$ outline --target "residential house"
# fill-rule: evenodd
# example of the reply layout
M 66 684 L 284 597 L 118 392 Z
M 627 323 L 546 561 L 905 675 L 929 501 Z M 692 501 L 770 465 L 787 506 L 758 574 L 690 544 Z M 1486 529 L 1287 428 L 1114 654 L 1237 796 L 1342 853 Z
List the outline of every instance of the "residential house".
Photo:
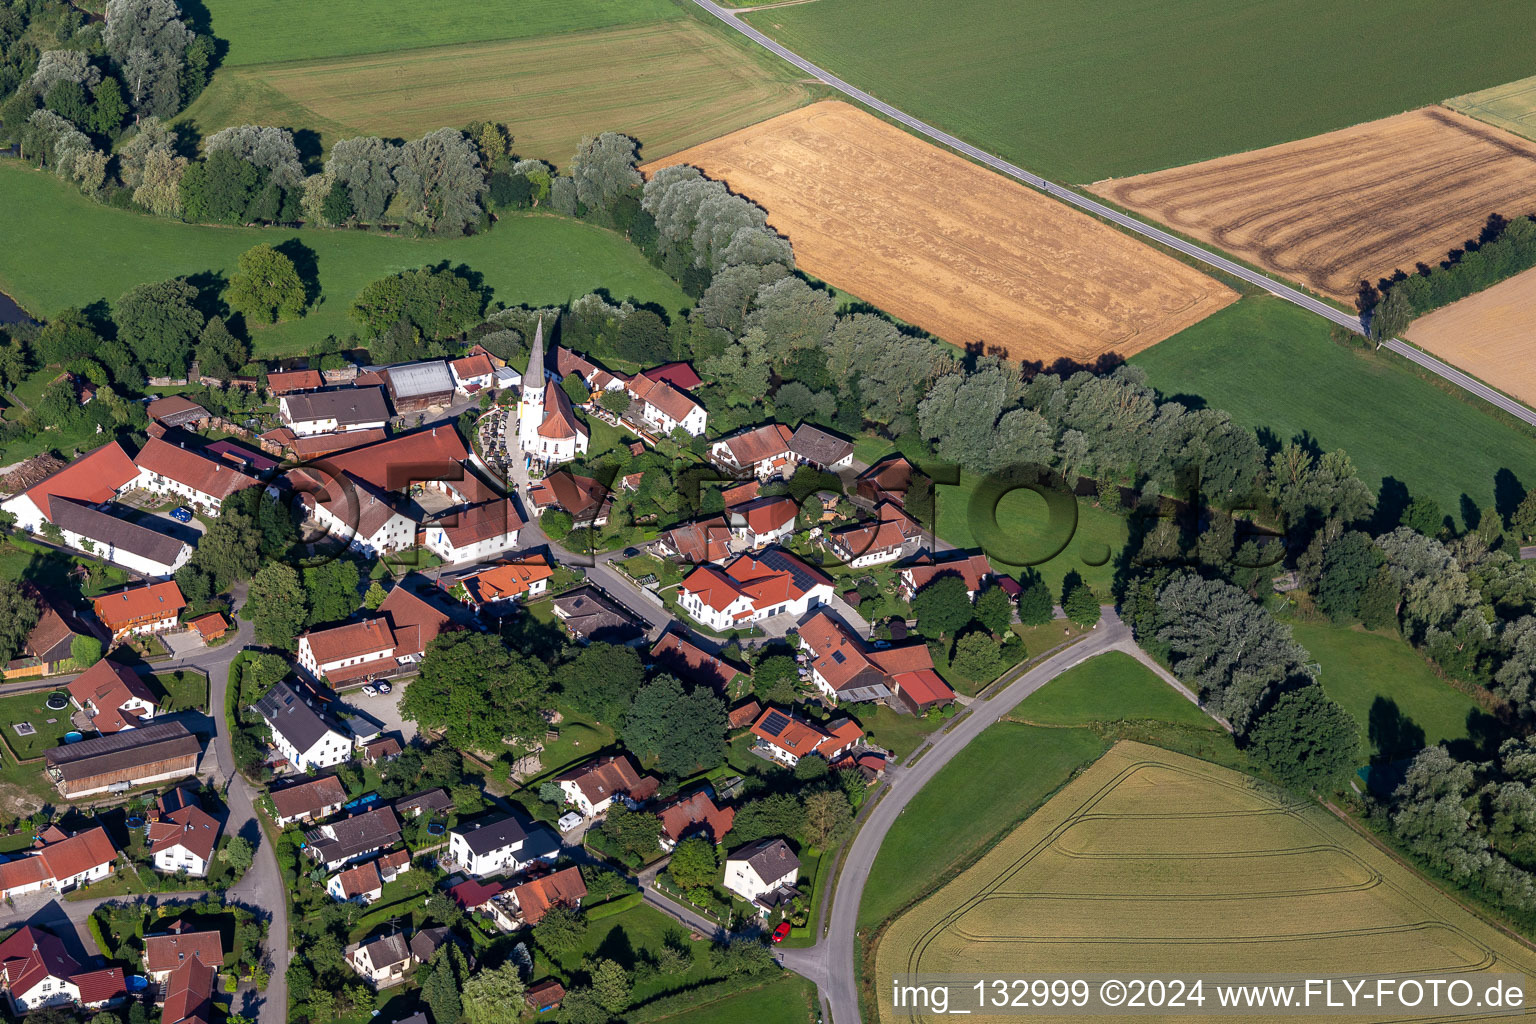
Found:
M 421 545 L 450 565 L 484 561 L 516 547 L 518 534 L 525 523 L 511 500 L 503 498 L 486 502 L 450 512 L 426 525 L 422 532 Z
M 718 845 L 730 830 L 734 821 L 735 809 L 728 807 L 717 807 L 707 790 L 698 790 L 687 796 L 680 796 L 659 809 L 657 813 L 662 825 L 659 841 L 662 850 L 671 851 L 682 840 L 698 836 L 709 838 Z
M 155 697 L 141 677 L 129 668 L 111 660 L 103 659 L 72 680 L 66 687 L 73 704 L 91 716 L 92 724 L 97 731 L 104 735 L 136 727 L 154 717 L 158 710 Z
M 588 585 L 564 592 L 552 600 L 552 610 L 573 638 L 584 643 L 596 640 L 623 645 L 633 645 L 645 641 L 646 625 L 594 586 Z
M 527 597 L 536 597 L 546 592 L 553 570 L 544 557 L 540 555 L 516 560 L 505 560 L 486 568 L 451 579 L 439 578 L 439 586 L 453 595 L 463 588 L 462 600 L 476 610 Z
M 150 438 L 134 460 L 140 472 L 133 485 L 160 497 L 177 499 L 207 514 L 217 515 L 225 499 L 230 495 L 245 488 L 259 485 L 259 481 L 222 459 L 207 457 L 194 450 L 157 438 Z
M 776 473 L 786 474 L 794 459 L 790 444 L 793 434 L 787 426 L 774 423 L 746 430 L 717 442 L 711 448 L 710 457 L 718 466 L 733 472 L 748 473 L 765 480 Z
M 419 964 L 426 964 L 440 947 L 449 942 L 459 943 L 457 939 L 449 928 L 444 926 L 420 928 L 411 938 L 409 945 L 413 958 Z
M 318 390 L 325 386 L 325 380 L 318 370 L 305 370 L 267 373 L 267 387 L 273 397 L 279 397 L 297 392 Z
M 869 660 L 862 643 L 840 622 L 821 611 L 799 626 L 797 631 L 803 647 L 810 655 L 811 681 L 826 698 L 834 702 L 857 702 L 879 700 L 890 695 L 885 674 Z
M 279 398 L 279 416 L 282 423 L 297 437 L 327 434 L 383 430 L 390 419 L 389 407 L 382 389 L 377 387 L 354 387 L 335 390 L 286 394 Z
M 605 812 L 616 798 L 632 810 L 637 809 L 656 794 L 660 782 L 653 776 L 640 776 L 626 755 L 613 755 L 586 763 L 559 776 L 556 780 L 568 803 L 574 805 L 584 816 L 591 817 Z
M 903 600 L 910 601 L 920 591 L 940 577 L 948 575 L 958 576 L 964 580 L 968 596 L 973 600 L 995 571 L 985 554 L 973 554 L 959 559 L 908 566 L 899 571 L 899 589 Z
M 401 830 L 398 818 L 389 806 L 379 806 L 359 814 L 327 823 L 306 831 L 304 853 L 330 871 L 394 845 L 400 841 Z
M 658 556 L 695 564 L 726 562 L 731 556 L 730 542 L 731 530 L 723 516 L 716 516 L 681 524 L 661 534 L 652 545 Z
M 625 417 L 637 421 L 652 432 L 664 436 L 679 428 L 695 438 L 705 432 L 707 413 L 703 406 L 664 379 L 650 376 L 650 372 L 646 371 L 631 377 L 624 385 L 633 401 Z
M 907 494 L 913 483 L 913 478 L 917 471 L 911 462 L 901 455 L 890 455 L 875 463 L 858 476 L 855 481 L 855 494 L 872 508 L 889 501 L 905 508 Z
M 363 758 L 366 764 L 375 765 L 394 760 L 403 752 L 403 748 L 399 740 L 392 736 L 387 736 L 364 743 Z
M 339 812 L 346 801 L 346 792 L 340 780 L 334 775 L 322 775 L 312 779 L 271 791 L 270 796 L 274 808 L 276 824 L 281 828 L 298 821 L 311 822 L 321 820 Z
M 415 963 L 404 932 L 394 932 L 362 942 L 350 944 L 345 948 L 344 955 L 347 963 L 375 989 L 387 987 L 403 982 L 405 974 Z
M 410 852 L 402 849 L 345 869 L 332 876 L 327 882 L 326 892 L 339 902 L 356 902 L 366 905 L 377 901 L 382 895 L 382 887 L 410 869 Z
M 724 887 L 756 906 L 760 914 L 766 916 L 775 908 L 793 898 L 800 865 L 798 858 L 782 838 L 767 837 L 732 852 L 725 861 Z
M 301 772 L 333 766 L 350 759 L 353 751 L 352 741 L 314 708 L 287 681 L 279 681 L 255 704 L 255 709 L 269 725 L 274 746 L 281 757 Z
M 445 360 L 433 360 L 389 367 L 382 372 L 396 412 L 401 415 L 423 411 L 432 407 L 446 407 L 452 402 L 455 389 L 455 380 Z
M 729 513 L 732 535 L 753 549 L 759 549 L 791 537 L 794 533 L 799 507 L 792 498 L 785 496 L 759 498 L 731 509 Z
M 574 459 L 577 455 L 586 453 L 589 445 L 589 432 L 583 423 L 576 417 L 569 398 L 559 384 L 547 378 L 542 323 L 540 319 L 531 348 L 528 369 L 523 376 L 521 400 L 519 406 L 519 448 L 534 462 L 545 467 Z
M 145 409 L 149 418 L 167 428 L 194 428 L 208 421 L 210 417 L 208 410 L 198 404 L 178 395 L 171 395 L 149 402 Z
M 114 440 L 78 458 L 33 484 L 25 490 L 0 504 L 0 508 L 15 515 L 17 527 L 28 532 L 38 532 L 44 523 L 54 521 L 54 504 L 60 500 L 80 502 L 92 507 L 106 504 L 138 477 L 138 469 L 121 446 Z
M 449 366 L 456 390 L 466 395 L 473 395 L 482 390 L 492 387 L 496 368 L 487 354 L 479 353 L 450 361 Z
M 799 426 L 792 435 L 789 446 L 794 455 L 803 463 L 824 471 L 833 472 L 852 466 L 854 452 L 853 443 L 847 439 L 806 423 Z
M 449 832 L 449 854 L 455 866 L 471 877 L 479 878 L 500 874 L 517 874 L 536 861 L 553 861 L 558 854 L 559 841 L 542 826 L 527 827 L 513 814 L 486 817 L 462 824 Z
M 787 551 L 771 547 L 757 556 L 746 554 L 739 556 L 722 570 L 712 565 L 700 566 L 681 582 L 678 592 L 679 604 L 689 615 L 710 628 L 725 631 L 753 624 L 775 615 L 803 616 L 810 608 L 829 602 L 833 595 L 831 580 Z
M 741 674 L 735 667 L 693 643 L 681 629 L 669 628 L 652 647 L 650 653 L 651 661 L 665 671 L 691 684 L 707 686 L 721 692 L 729 692 Z
M 156 722 L 50 749 L 44 755 L 46 771 L 63 796 L 74 798 L 105 792 L 122 792 L 134 786 L 185 778 L 196 773 L 202 747 L 201 741 L 180 722 Z
M 63 894 L 79 886 L 102 880 L 114 873 L 118 853 L 103 828 L 99 826 L 70 835 L 54 828 L 43 836 L 43 845 L 28 855 L 0 863 L 0 900 L 45 890 Z
M 358 622 L 309 632 L 299 636 L 298 661 L 313 677 L 325 679 L 336 685 L 378 674 L 391 674 L 400 666 L 419 662 L 428 644 L 453 623 L 448 614 L 417 594 L 414 587 L 425 585 L 420 576 L 408 576 L 393 587 L 373 618 Z
M 801 757 L 814 753 L 831 762 L 852 748 L 862 738 L 863 733 L 858 724 L 846 718 L 833 721 L 825 727 L 796 718 L 791 714 L 767 706 L 750 731 L 757 739 L 755 748 L 789 767 L 793 767 Z
M 39 613 L 38 620 L 17 652 L 17 657 L 4 666 L 3 677 L 10 680 L 50 675 L 73 669 L 73 644 L 77 637 L 95 637 L 95 633 L 70 604 L 55 592 L 24 580 L 19 585 L 23 593 L 36 603 Z
M 550 908 L 559 907 L 578 909 L 588 892 L 579 867 L 572 866 L 528 881 L 511 889 L 512 896 L 525 922 L 530 925 L 538 925 Z
M 213 991 L 217 972 L 216 968 L 194 958 L 173 971 L 168 978 L 164 990 L 160 1024 L 212 1024 L 214 1013 Z
M 899 560 L 916 554 L 923 544 L 924 534 L 922 526 L 895 503 L 887 501 L 878 506 L 876 520 L 829 531 L 826 535 L 827 545 L 835 557 L 851 568 L 860 568 Z
M 126 986 L 121 967 L 87 972 L 68 954 L 59 936 L 25 923 L 0 944 L 0 980 L 9 998 L 12 1012 L 18 1016 L 43 1007 L 77 1005 L 87 1008 L 98 1008 L 112 1003 L 125 996 Z
M 530 488 L 529 495 L 534 515 L 538 517 L 551 510 L 563 511 L 571 516 L 574 524 L 579 527 L 600 527 L 608 524 L 612 503 L 612 496 L 608 488 L 593 478 L 577 475 L 563 469 L 548 475 Z
M 187 804 L 162 814 L 146 825 L 146 845 L 156 870 L 167 874 L 184 874 L 191 877 L 206 877 L 212 862 L 220 829 L 220 823 L 196 804 Z
M 223 966 L 225 957 L 219 930 L 189 931 L 178 922 L 169 932 L 144 936 L 144 961 L 146 977 L 155 984 L 163 985 L 175 971 L 190 961 L 197 961 L 207 966 L 217 968 Z
M 93 599 L 92 604 L 95 614 L 109 632 L 114 643 L 129 637 L 167 631 L 175 627 L 187 603 L 174 579 L 164 582 L 124 588 Z

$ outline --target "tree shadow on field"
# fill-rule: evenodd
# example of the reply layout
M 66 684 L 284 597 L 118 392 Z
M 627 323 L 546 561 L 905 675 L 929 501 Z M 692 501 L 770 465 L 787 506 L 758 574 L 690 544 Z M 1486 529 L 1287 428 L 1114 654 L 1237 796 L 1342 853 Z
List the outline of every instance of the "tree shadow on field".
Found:
M 295 236 L 274 247 L 276 251 L 290 259 L 304 287 L 306 303 L 314 303 L 321 293 L 317 252 L 305 244 Z
M 1494 507 L 1505 523 L 1509 523 L 1526 495 L 1526 489 L 1515 474 L 1509 468 L 1499 468 L 1494 477 Z
M 1385 764 L 1410 756 L 1423 748 L 1426 740 L 1424 730 L 1402 712 L 1391 698 L 1377 696 L 1372 703 L 1368 716 L 1368 737 L 1376 751 L 1371 758 L 1372 764 Z

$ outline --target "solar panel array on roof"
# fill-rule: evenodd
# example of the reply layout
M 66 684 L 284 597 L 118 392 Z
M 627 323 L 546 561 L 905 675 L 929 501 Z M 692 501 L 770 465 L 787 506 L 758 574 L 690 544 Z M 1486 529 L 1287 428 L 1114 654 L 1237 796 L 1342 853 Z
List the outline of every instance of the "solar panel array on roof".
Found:
M 764 731 L 776 735 L 780 734 L 789 724 L 791 720 L 783 714 L 777 711 L 772 711 L 764 721 L 762 727 Z
M 779 550 L 771 548 L 762 553 L 757 560 L 775 571 L 787 572 L 791 577 L 795 586 L 804 593 L 820 582 L 804 564 L 797 559 Z
M 841 650 L 832 652 L 831 657 L 834 662 L 838 664 L 842 664 L 847 660 L 843 652 Z

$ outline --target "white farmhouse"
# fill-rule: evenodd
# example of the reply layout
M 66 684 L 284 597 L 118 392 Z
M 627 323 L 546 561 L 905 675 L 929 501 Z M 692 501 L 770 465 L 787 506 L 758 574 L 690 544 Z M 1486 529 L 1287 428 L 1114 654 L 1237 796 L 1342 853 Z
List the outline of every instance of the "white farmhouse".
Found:
M 363 387 L 283 395 L 279 400 L 279 412 L 282 423 L 298 436 L 383 429 L 390 417 L 387 402 L 381 387 Z

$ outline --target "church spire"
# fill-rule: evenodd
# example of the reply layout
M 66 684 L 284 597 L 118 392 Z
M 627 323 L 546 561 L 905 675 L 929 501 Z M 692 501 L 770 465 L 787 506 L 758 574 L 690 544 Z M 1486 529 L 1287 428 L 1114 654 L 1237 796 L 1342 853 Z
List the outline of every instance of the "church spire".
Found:
M 543 387 L 545 360 L 542 323 L 542 313 L 538 319 L 535 336 L 531 348 L 528 369 L 523 380 L 524 389 L 531 387 Z

